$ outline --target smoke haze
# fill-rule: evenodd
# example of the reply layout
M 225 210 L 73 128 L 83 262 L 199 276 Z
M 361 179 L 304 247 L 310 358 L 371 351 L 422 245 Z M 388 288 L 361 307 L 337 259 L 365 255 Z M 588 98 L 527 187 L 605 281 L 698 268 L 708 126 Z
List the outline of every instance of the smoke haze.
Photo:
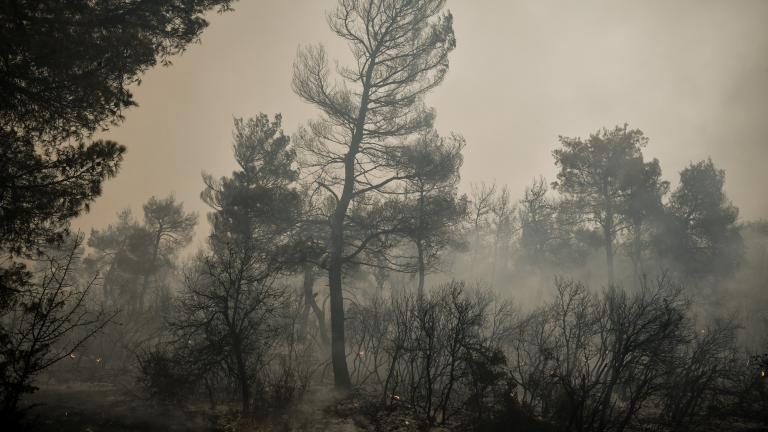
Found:
M 664 178 L 675 184 L 679 171 L 691 162 L 711 157 L 727 172 L 726 191 L 744 219 L 756 219 L 768 215 L 768 195 L 753 192 L 768 184 L 768 172 L 763 165 L 768 155 L 768 31 L 768 1 L 717 2 L 713 1 L 578 2 L 454 1 L 447 3 L 455 18 L 457 44 L 446 80 L 426 101 L 438 111 L 437 128 L 445 133 L 455 129 L 467 138 L 461 188 L 467 190 L 470 182 L 491 181 L 509 185 L 515 199 L 538 174 L 552 181 L 555 173 L 551 152 L 557 145 L 557 136 L 586 136 L 599 127 L 625 123 L 643 130 L 651 140 L 644 154 L 661 159 Z M 316 115 L 290 88 L 292 66 L 298 45 L 321 42 L 342 63 L 350 59 L 346 46 L 331 34 L 323 18 L 335 1 L 238 1 L 235 13 L 212 15 L 201 44 L 191 46 L 186 54 L 174 58 L 172 68 L 152 68 L 134 91 L 139 107 L 127 111 L 127 122 L 102 135 L 126 145 L 129 149 L 119 175 L 105 184 L 104 194 L 75 225 L 87 228 L 107 225 L 128 202 L 136 209 L 151 196 L 173 192 L 186 207 L 203 214 L 209 210 L 199 199 L 201 170 L 217 176 L 231 173 L 232 117 L 248 117 L 260 112 L 282 112 L 286 134 Z M 198 241 L 208 233 L 207 223 L 197 226 Z

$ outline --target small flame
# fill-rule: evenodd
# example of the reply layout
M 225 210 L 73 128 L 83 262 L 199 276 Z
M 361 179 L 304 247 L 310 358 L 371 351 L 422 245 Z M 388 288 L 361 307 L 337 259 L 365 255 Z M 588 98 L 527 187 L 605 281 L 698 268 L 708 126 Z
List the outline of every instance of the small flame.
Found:
M 392 397 L 392 399 L 396 401 L 400 401 L 401 400 L 400 396 L 393 394 Z
M 69 354 L 69 357 L 73 359 L 75 359 L 77 357 L 75 353 L 73 352 Z
M 765 378 L 766 374 L 766 373 L 763 369 L 760 373 L 762 378 Z

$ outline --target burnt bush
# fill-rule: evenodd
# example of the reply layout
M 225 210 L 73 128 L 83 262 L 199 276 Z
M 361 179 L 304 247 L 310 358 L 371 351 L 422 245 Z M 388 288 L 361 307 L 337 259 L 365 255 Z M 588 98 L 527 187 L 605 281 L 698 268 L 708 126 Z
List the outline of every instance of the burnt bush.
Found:
M 509 304 L 497 302 L 487 291 L 468 288 L 464 282 L 454 281 L 434 289 L 426 296 L 404 294 L 388 300 L 376 298 L 367 304 L 355 304 L 350 310 L 350 336 L 352 376 L 359 385 L 377 388 L 385 405 L 406 405 L 423 426 L 454 423 L 466 417 L 481 418 L 503 404 L 503 394 L 508 385 L 507 361 L 498 344 L 510 313 Z
M 624 431 L 651 421 L 672 430 L 686 430 L 733 406 L 739 393 L 739 355 L 735 343 L 736 325 L 730 321 L 715 321 L 703 330 L 694 325 L 689 305 L 681 287 L 662 277 L 652 282 L 645 279 L 638 289 L 630 291 L 613 286 L 595 294 L 579 282 L 557 279 L 553 300 L 518 321 L 505 345 L 516 394 L 522 407 L 530 414 L 553 423 L 563 430 L 586 431 Z

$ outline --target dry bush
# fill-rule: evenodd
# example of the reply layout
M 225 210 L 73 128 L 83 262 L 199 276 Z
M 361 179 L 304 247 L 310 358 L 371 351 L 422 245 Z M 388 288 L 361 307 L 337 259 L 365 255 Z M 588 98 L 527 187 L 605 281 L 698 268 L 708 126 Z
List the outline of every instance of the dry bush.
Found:
M 26 288 L 16 293 L 0 311 L 0 421 L 11 424 L 20 418 L 19 403 L 23 395 L 34 392 L 37 388 L 33 381 L 39 374 L 65 359 L 72 359 L 78 356 L 75 352 L 112 320 L 115 316 L 90 301 L 91 290 L 100 283 L 98 276 L 79 277 L 82 236 L 76 235 L 68 239 L 61 249 L 47 251 L 45 256 L 39 260 Z
M 651 420 L 651 413 L 659 410 L 664 414 L 655 420 L 677 430 L 685 429 L 704 417 L 709 407 L 733 402 L 726 396 L 735 392 L 735 326 L 731 321 L 716 323 L 703 331 L 693 328 L 689 305 L 680 287 L 663 276 L 652 282 L 645 279 L 637 290 L 627 291 L 612 286 L 595 294 L 578 282 L 556 279 L 553 301 L 519 320 L 511 337 L 504 342 L 520 403 L 530 414 L 549 420 L 565 430 L 584 431 L 625 431 L 641 422 Z
M 463 282 L 453 281 L 434 290 L 424 297 L 404 294 L 389 300 L 375 298 L 368 304 L 355 304 L 349 311 L 352 376 L 358 384 L 378 389 L 383 405 L 406 405 L 422 425 L 444 424 L 452 420 L 467 416 L 469 412 L 482 416 L 503 399 L 500 395 L 508 391 L 506 359 L 496 343 L 506 329 L 511 311 L 508 304 L 496 302 L 486 291 L 467 288 Z

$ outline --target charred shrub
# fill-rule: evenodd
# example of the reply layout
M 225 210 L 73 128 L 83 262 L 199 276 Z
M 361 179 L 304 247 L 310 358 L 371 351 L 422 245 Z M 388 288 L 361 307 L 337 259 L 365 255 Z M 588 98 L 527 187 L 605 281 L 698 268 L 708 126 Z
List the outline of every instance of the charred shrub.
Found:
M 491 296 L 479 290 L 468 290 L 463 282 L 454 281 L 436 289 L 426 297 L 406 297 L 394 302 L 394 321 L 388 342 L 389 360 L 383 387 L 385 400 L 395 403 L 403 401 L 409 404 L 415 416 L 425 425 L 444 424 L 468 412 L 484 413 L 489 411 L 488 407 L 496 404 L 492 397 L 487 397 L 491 388 L 504 387 L 506 359 L 494 342 L 498 339 L 494 333 L 498 328 L 492 312 L 493 300 Z

